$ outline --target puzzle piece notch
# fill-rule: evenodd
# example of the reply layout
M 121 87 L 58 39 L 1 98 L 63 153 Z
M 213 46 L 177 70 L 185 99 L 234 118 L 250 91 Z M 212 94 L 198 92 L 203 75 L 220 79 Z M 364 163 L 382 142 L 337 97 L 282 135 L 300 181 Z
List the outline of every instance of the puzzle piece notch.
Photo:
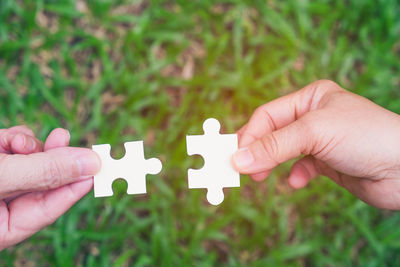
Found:
M 188 182 L 189 188 L 208 188 L 207 199 L 213 206 L 222 203 L 224 198 L 223 187 L 240 187 L 240 174 L 234 170 L 231 161 L 231 156 L 238 148 L 237 134 L 220 134 L 220 123 L 215 119 L 211 118 L 206 120 L 203 124 L 204 135 L 195 135 L 186 137 L 187 145 L 187 151 L 188 155 L 199 155 L 203 157 L 205 163 L 202 169 L 188 169 Z
M 211 188 L 209 187 L 207 191 L 207 193 L 206 197 L 209 203 L 213 205 L 218 205 L 222 203 L 224 199 L 224 194 L 222 188 Z
M 109 144 L 93 145 L 92 148 L 100 157 L 102 164 L 101 170 L 94 178 L 94 191 L 95 197 L 104 197 L 113 195 L 112 186 L 113 181 L 119 178 L 126 180 L 128 185 L 127 190 L 127 194 L 139 194 L 146 193 L 146 174 L 158 174 L 162 168 L 162 164 L 160 160 L 156 158 L 145 159 L 144 156 L 143 141 L 134 141 L 124 143 L 125 151 L 125 156 L 118 160 L 111 157 L 111 147 Z
M 218 120 L 217 120 L 213 118 L 210 118 L 205 121 L 204 120 L 203 127 L 204 135 L 220 135 L 220 130 L 221 126 Z

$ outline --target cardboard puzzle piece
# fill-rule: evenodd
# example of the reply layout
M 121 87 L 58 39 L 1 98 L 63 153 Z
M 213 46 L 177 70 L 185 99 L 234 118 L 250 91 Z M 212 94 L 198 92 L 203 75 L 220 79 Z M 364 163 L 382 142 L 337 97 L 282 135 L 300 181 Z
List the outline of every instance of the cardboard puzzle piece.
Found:
M 199 169 L 188 169 L 188 182 L 189 188 L 208 188 L 207 199 L 213 206 L 222 203 L 224 198 L 223 187 L 240 187 L 240 175 L 233 167 L 231 163 L 231 157 L 238 148 L 238 139 L 236 134 L 220 134 L 220 124 L 217 119 L 209 118 L 203 124 L 204 135 L 200 135 L 186 136 L 187 146 L 187 151 L 188 155 L 193 155 L 197 154 L 202 156 L 205 163 L 203 168 Z
M 95 197 L 104 197 L 113 195 L 112 184 L 115 179 L 122 178 L 127 181 L 127 194 L 139 194 L 146 193 L 146 174 L 158 174 L 162 168 L 162 164 L 160 160 L 156 158 L 146 159 L 144 157 L 143 141 L 134 141 L 124 143 L 125 151 L 125 156 L 121 159 L 117 160 L 112 158 L 110 153 L 112 148 L 109 144 L 93 145 L 92 148 L 100 157 L 102 164 L 101 170 L 94 178 L 94 193 Z

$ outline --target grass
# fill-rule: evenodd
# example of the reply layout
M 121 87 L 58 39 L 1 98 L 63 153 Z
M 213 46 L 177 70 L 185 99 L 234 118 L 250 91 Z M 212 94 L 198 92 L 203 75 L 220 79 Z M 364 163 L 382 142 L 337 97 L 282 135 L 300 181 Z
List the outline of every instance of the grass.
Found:
M 149 176 L 147 180 L 148 194 L 141 196 L 125 195 L 126 183 L 119 181 L 114 184 L 115 197 L 95 200 L 92 192 L 54 224 L 23 243 L 0 253 L 0 265 L 33 263 L 37 265 L 134 266 L 217 266 L 346 265 L 376 266 L 400 264 L 400 213 L 377 210 L 361 202 L 326 178 L 316 179 L 305 189 L 294 192 L 286 184 L 290 162 L 281 166 L 264 182 L 258 185 L 243 175 L 241 188 L 226 190 L 224 203 L 217 208 L 206 204 L 204 190 L 188 190 L 186 172 L 189 167 L 201 166 L 202 159 L 186 155 L 185 134 L 201 134 L 201 125 L 205 118 L 216 117 L 222 122 L 225 132 L 233 132 L 243 125 L 257 106 L 321 78 L 332 79 L 348 89 L 365 96 L 385 107 L 400 113 L 400 6 L 397 0 L 377 1 L 306 1 L 234 1 L 159 1 L 97 0 L 23 1 L 1 0 L 0 8 L 0 128 L 27 123 L 43 139 L 54 127 L 65 127 L 71 131 L 73 145 L 88 147 L 96 143 L 112 143 L 115 157 L 123 156 L 122 142 L 145 139 L 145 155 L 161 157 L 164 167 L 161 176 Z

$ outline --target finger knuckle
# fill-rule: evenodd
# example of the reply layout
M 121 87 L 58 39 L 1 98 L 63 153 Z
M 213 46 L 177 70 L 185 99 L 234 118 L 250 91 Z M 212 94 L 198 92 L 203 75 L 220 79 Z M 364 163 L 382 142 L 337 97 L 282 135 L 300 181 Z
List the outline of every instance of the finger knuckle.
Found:
M 319 80 L 317 80 L 317 81 L 313 83 L 315 90 L 321 91 L 324 92 L 328 92 L 335 91 L 341 89 L 341 87 L 335 82 L 331 80 L 323 79 Z
M 312 154 L 312 153 L 315 149 L 315 145 L 319 137 L 320 126 L 316 123 L 314 118 L 313 120 L 313 116 L 306 116 L 301 119 L 300 123 L 296 124 L 297 129 L 296 131 L 304 136 L 303 143 L 301 146 L 301 152 L 303 155 L 307 155 Z
M 265 153 L 268 158 L 274 160 L 272 161 L 276 161 L 277 155 L 279 152 L 278 145 L 279 147 L 278 142 L 274 134 L 274 132 L 263 137 L 262 140 L 263 149 Z
M 265 119 L 268 124 L 268 126 L 271 131 L 273 131 L 277 129 L 276 124 L 272 116 L 266 107 L 266 105 L 262 105 L 255 110 L 254 115 L 255 118 L 261 118 Z
M 43 184 L 45 188 L 49 189 L 58 187 L 62 185 L 62 176 L 64 172 L 64 170 L 61 163 L 57 160 L 50 160 L 45 166 L 45 168 L 43 174 Z
M 263 114 L 264 112 L 264 105 L 260 105 L 262 106 L 257 107 L 254 112 L 253 114 L 258 116 L 259 115 Z

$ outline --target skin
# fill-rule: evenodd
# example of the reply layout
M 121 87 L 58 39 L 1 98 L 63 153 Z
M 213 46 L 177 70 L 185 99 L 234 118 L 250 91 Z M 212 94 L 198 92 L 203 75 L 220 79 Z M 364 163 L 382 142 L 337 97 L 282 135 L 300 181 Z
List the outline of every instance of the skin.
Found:
M 296 92 L 270 102 L 258 108 L 247 123 L 239 132 L 239 149 L 232 157 L 234 167 L 241 173 L 248 174 L 256 181 L 263 181 L 277 165 L 291 159 L 304 156 L 293 165 L 289 178 L 289 184 L 294 188 L 302 188 L 319 174 L 327 176 L 367 203 L 383 209 L 400 209 L 400 116 L 385 109 L 364 98 L 344 90 L 334 82 L 322 80 L 315 82 Z M 52 223 L 65 212 L 77 201 L 90 191 L 93 185 L 92 176 L 98 172 L 101 164 L 97 154 L 86 148 L 68 147 L 70 138 L 68 130 L 55 129 L 48 137 L 44 144 L 36 138 L 33 132 L 25 126 L 18 126 L 8 129 L 0 129 L 0 211 L 0 250 L 13 245 L 27 238 Z
M 288 160 L 303 156 L 292 167 L 288 181 L 289 185 L 296 189 L 306 186 L 310 180 L 319 175 L 327 176 L 368 204 L 381 208 L 396 210 L 400 209 L 400 116 L 377 105 L 367 99 L 347 91 L 332 81 L 322 80 L 313 83 L 300 90 L 260 106 L 254 113 L 247 124 L 239 130 L 239 149 L 232 157 L 234 167 L 243 174 L 248 174 L 256 181 L 263 181 L 276 166 Z
M 90 191 L 93 185 L 92 176 L 99 171 L 101 162 L 96 153 L 87 148 L 68 147 L 70 139 L 69 131 L 62 129 L 56 129 L 51 132 L 44 144 L 36 138 L 33 132 L 25 126 L 19 126 L 8 129 L 0 129 L 0 250 L 13 245 L 27 238 L 52 223 L 65 212 L 77 201 Z

